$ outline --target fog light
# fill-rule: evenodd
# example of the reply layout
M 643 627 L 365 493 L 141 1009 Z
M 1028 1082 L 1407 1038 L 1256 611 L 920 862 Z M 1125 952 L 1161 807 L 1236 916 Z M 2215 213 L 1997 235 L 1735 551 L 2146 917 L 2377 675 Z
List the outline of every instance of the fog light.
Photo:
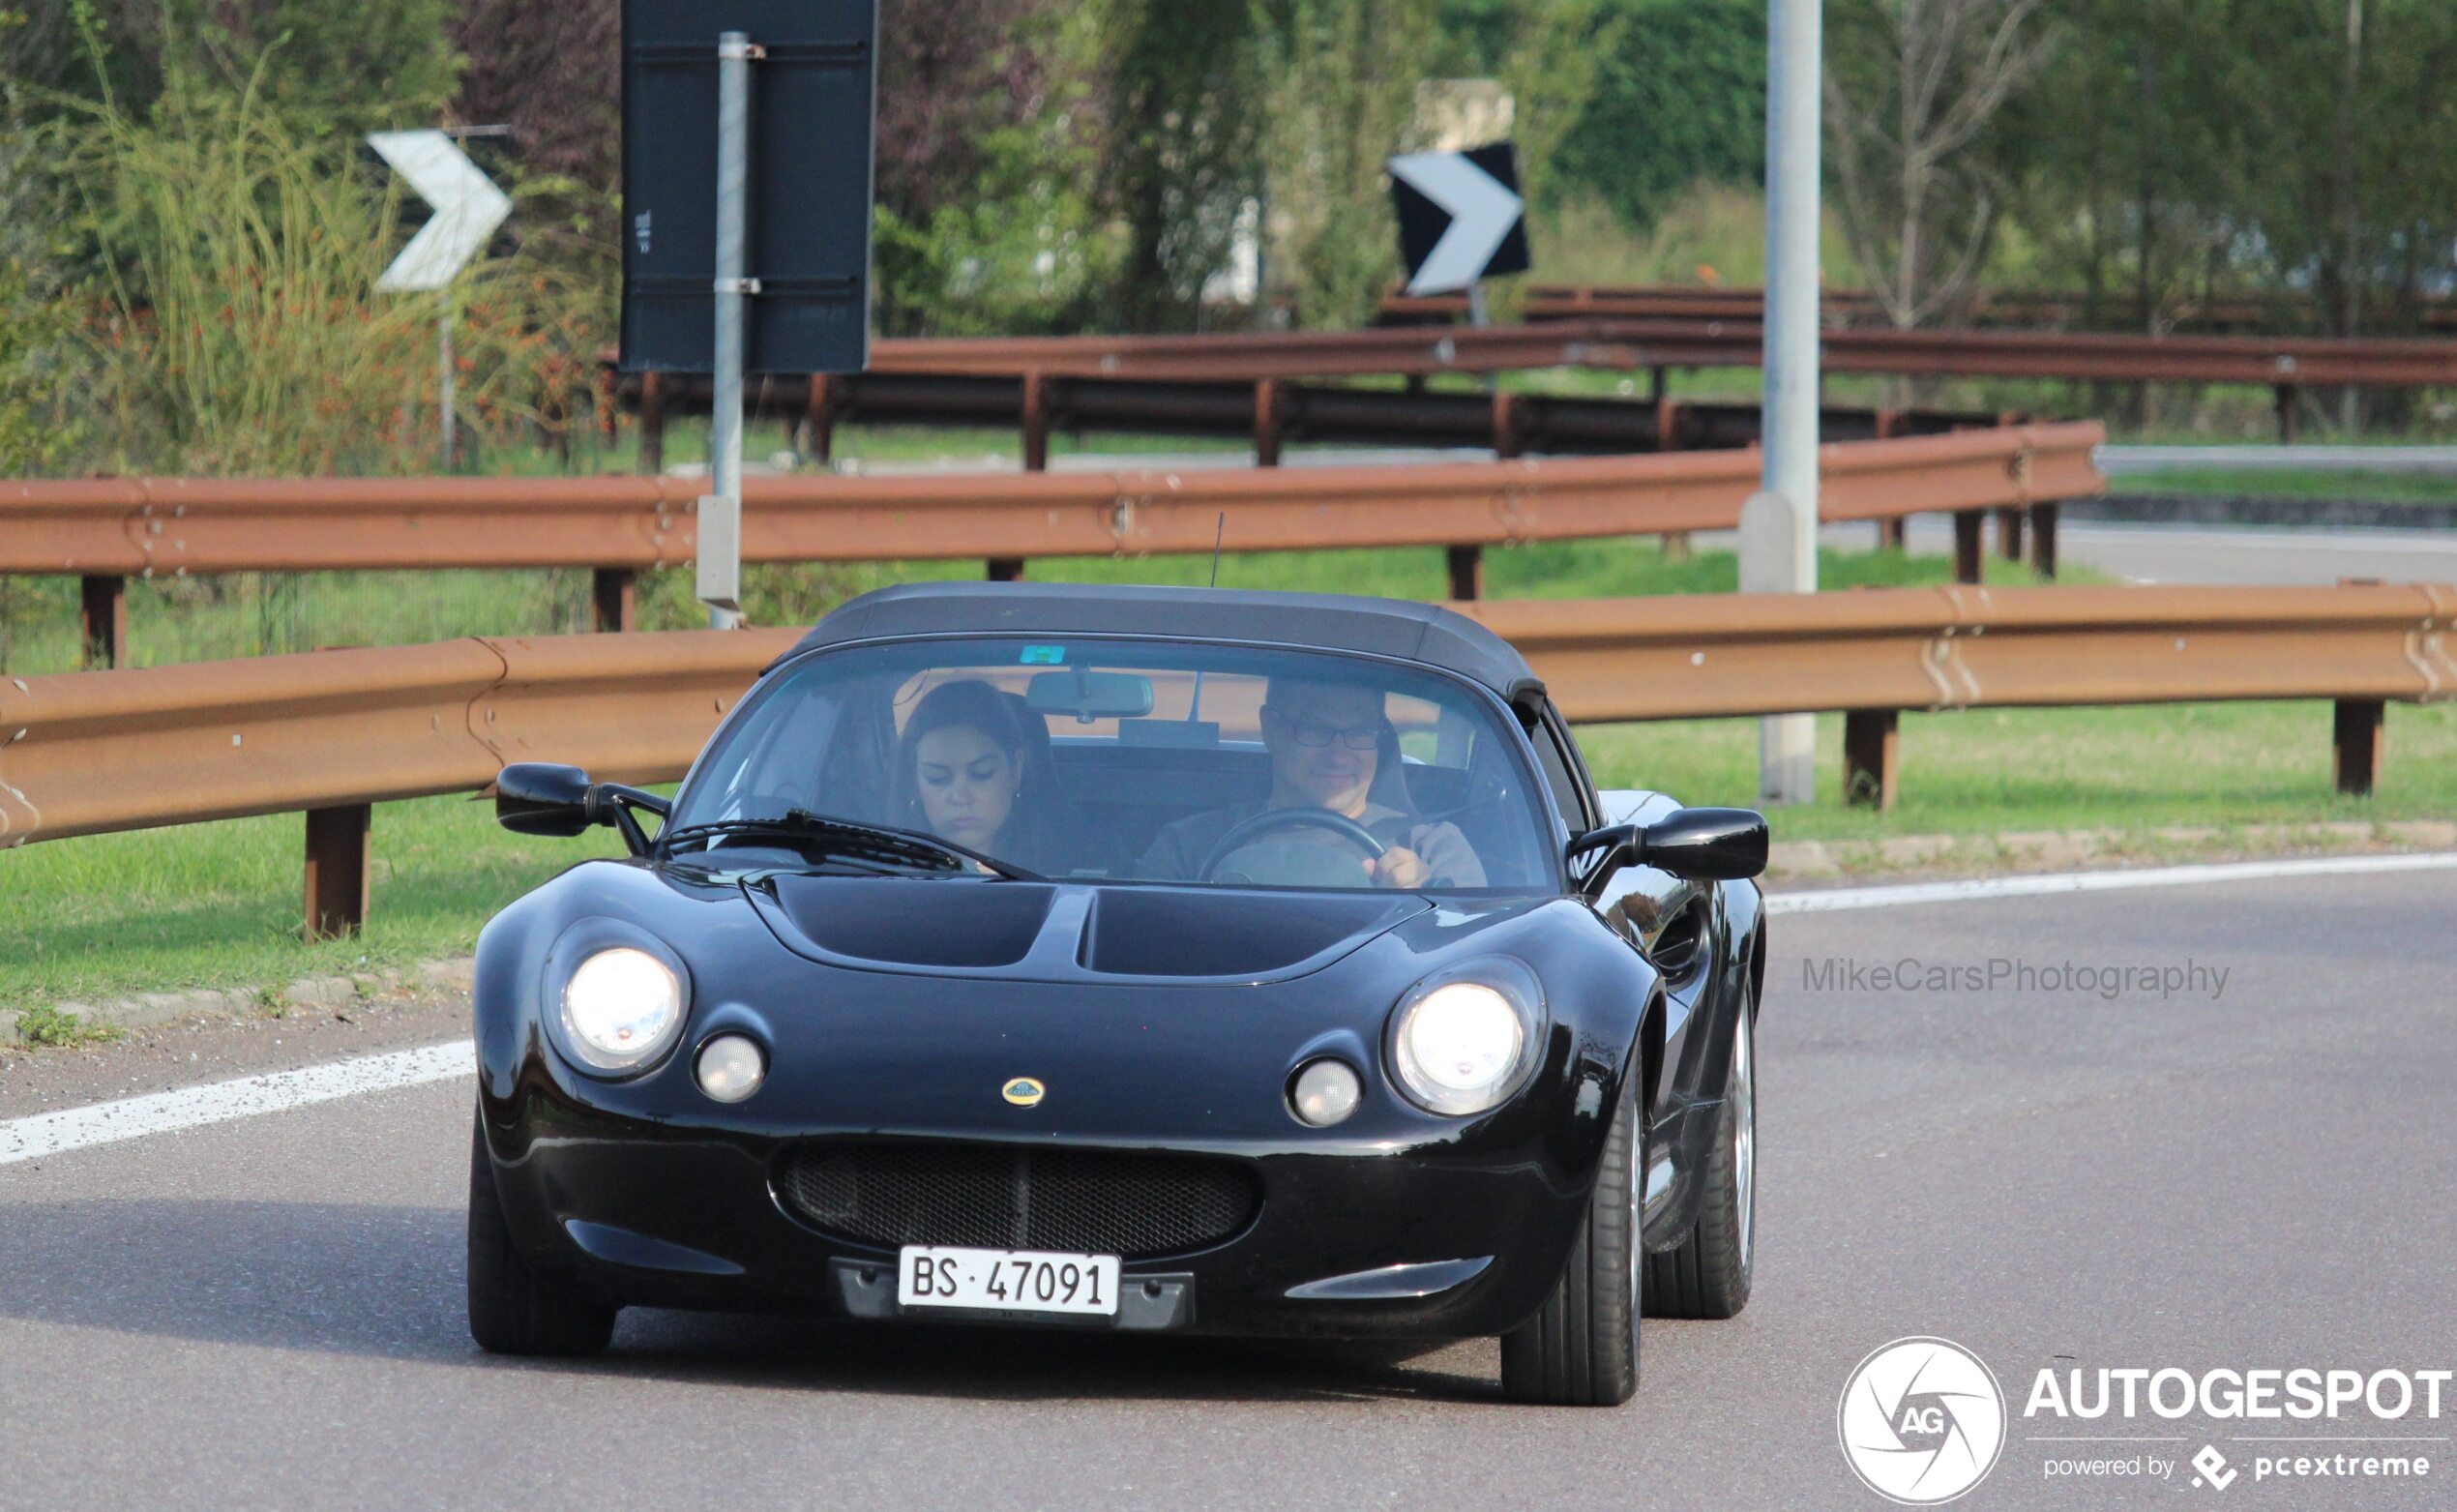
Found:
M 756 1042 L 740 1034 L 726 1034 L 712 1038 L 700 1051 L 696 1064 L 696 1079 L 700 1089 L 714 1100 L 726 1103 L 741 1102 L 755 1093 L 763 1082 L 765 1072 L 764 1052 Z
M 1311 1061 L 1298 1072 L 1291 1084 L 1290 1101 L 1293 1112 L 1302 1122 L 1318 1128 L 1339 1124 L 1353 1113 L 1361 1102 L 1362 1086 L 1357 1073 L 1341 1060 L 1327 1058 Z

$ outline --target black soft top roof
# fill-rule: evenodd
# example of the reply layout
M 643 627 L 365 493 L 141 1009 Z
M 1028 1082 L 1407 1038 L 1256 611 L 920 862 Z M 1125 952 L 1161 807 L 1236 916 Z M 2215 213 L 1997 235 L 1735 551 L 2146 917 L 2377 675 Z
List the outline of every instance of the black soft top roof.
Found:
M 1068 585 L 1021 582 L 945 581 L 900 585 L 864 594 L 826 615 L 789 653 L 874 638 L 936 635 L 1138 635 L 1354 652 L 1413 661 L 1465 676 L 1511 699 L 1542 689 L 1519 652 L 1486 627 L 1438 606 L 1358 596 L 1150 586 Z

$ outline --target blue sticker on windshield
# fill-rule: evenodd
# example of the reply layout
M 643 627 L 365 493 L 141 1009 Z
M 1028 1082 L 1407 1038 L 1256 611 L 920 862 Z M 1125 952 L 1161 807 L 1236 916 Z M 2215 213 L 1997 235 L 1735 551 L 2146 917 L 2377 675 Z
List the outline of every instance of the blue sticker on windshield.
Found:
M 1052 645 L 1027 645 L 1021 650 L 1021 665 L 1040 665 L 1051 666 L 1063 665 L 1065 660 L 1064 646 Z

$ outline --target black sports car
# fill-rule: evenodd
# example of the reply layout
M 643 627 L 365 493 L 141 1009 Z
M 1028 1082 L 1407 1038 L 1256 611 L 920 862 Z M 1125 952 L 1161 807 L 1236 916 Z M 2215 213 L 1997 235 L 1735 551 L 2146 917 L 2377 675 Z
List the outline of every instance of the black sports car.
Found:
M 1731 1317 L 1751 1289 L 1755 1008 L 1763 957 L 1761 816 L 1592 788 L 1572 735 L 1521 656 L 1482 627 L 1443 608 L 1352 597 L 1010 584 L 931 584 L 879 591 L 844 605 L 768 669 L 717 732 L 671 802 L 543 763 L 507 767 L 497 789 L 501 821 L 527 834 L 619 826 L 633 855 L 578 865 L 500 912 L 479 942 L 475 1008 L 480 1078 L 469 1218 L 469 1319 L 482 1347 L 520 1354 L 598 1351 L 625 1304 L 1189 1332 L 1432 1338 L 1500 1335 L 1505 1390 L 1523 1401 L 1613 1405 L 1636 1388 L 1639 1314 Z

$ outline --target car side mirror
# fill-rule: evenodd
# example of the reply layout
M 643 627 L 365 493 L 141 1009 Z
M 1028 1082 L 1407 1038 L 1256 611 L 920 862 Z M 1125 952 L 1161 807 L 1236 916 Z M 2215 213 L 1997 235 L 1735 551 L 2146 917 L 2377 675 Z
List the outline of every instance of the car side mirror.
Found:
M 1593 899 L 1613 875 L 1625 866 L 1643 864 L 1687 880 L 1726 880 L 1755 877 L 1764 871 L 1768 849 L 1768 827 L 1763 815 L 1754 811 L 1725 808 L 1680 809 L 1648 825 L 1622 824 L 1589 832 L 1572 841 L 1568 854 L 1580 893 Z
M 501 768 L 495 783 L 498 824 L 512 832 L 536 836 L 574 837 L 602 824 L 619 829 L 633 854 L 645 853 L 650 843 L 631 811 L 638 809 L 663 816 L 670 812 L 667 801 L 654 794 L 617 785 L 593 783 L 581 768 L 555 763 L 517 762 Z

